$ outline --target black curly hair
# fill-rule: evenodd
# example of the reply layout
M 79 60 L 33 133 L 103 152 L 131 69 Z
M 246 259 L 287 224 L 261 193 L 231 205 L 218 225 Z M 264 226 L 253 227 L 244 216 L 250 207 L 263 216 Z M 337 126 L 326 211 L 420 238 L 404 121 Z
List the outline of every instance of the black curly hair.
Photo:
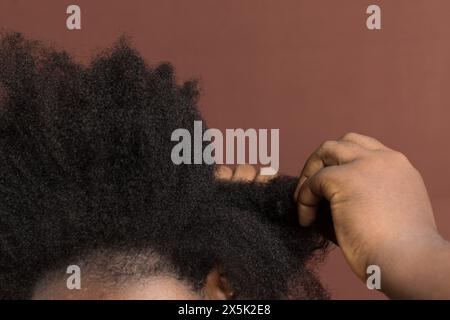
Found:
M 327 294 L 318 281 L 309 263 L 325 251 L 326 243 L 315 231 L 298 225 L 292 195 L 296 182 L 295 178 L 279 177 L 267 184 L 217 181 L 214 176 L 214 165 L 174 165 L 170 157 L 172 148 L 171 133 L 179 127 L 192 131 L 194 120 L 202 120 L 196 106 L 198 91 L 194 80 L 178 86 L 170 63 L 151 68 L 130 45 L 128 40 L 120 39 L 115 45 L 94 57 L 88 66 L 76 63 L 67 53 L 14 33 L 2 34 L 0 43 L 0 297 L 8 299 L 31 299 L 37 283 L 50 272 L 64 268 L 73 261 L 81 261 L 95 257 L 96 252 L 156 252 L 165 262 L 165 268 L 172 270 L 196 289 L 201 288 L 208 273 L 216 266 L 221 266 L 239 298 L 269 299 L 274 298 L 326 298 Z

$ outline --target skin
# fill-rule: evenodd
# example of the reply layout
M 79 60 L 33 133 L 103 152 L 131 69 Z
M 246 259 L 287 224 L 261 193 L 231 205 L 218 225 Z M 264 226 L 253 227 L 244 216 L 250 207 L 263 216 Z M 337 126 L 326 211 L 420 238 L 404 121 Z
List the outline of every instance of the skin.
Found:
M 332 237 L 336 240 L 349 266 L 361 280 L 365 281 L 367 266 L 375 264 L 381 268 L 382 290 L 390 298 L 411 299 L 450 299 L 450 244 L 440 236 L 437 230 L 430 201 L 422 177 L 404 155 L 385 146 L 375 139 L 350 132 L 337 140 L 324 142 L 309 158 L 302 171 L 294 198 L 298 205 L 299 224 L 309 226 L 319 221 L 318 216 L 324 213 L 319 210 L 324 200 L 328 201 L 335 233 Z M 60 284 L 53 282 L 47 283 L 36 291 L 34 299 L 194 299 L 233 299 L 234 293 L 226 278 L 217 270 L 212 270 L 201 293 L 195 294 L 188 286 L 173 278 L 153 278 L 138 282 L 130 282 L 123 286 L 105 292 L 101 283 L 94 282 L 76 296 Z M 272 177 L 258 176 L 255 167 L 244 165 L 231 169 L 224 166 L 218 167 L 216 174 L 218 179 L 237 181 L 267 181 Z
M 181 299 L 186 300 L 196 300 L 201 298 L 201 295 L 194 292 L 185 284 L 171 277 L 154 277 L 150 278 L 142 279 L 138 281 L 128 281 L 125 283 L 106 287 L 105 283 L 99 280 L 90 279 L 82 282 L 82 287 L 78 290 L 69 290 L 66 286 L 66 278 L 55 279 L 44 285 L 38 286 L 34 294 L 33 299 L 38 300 L 130 300 L 177 300 Z
M 337 140 L 325 142 L 310 156 L 303 169 L 294 197 L 298 204 L 299 223 L 304 226 L 313 225 L 321 213 L 318 205 L 326 199 L 329 203 L 337 242 L 350 267 L 361 280 L 365 280 L 367 266 L 374 264 L 381 268 L 381 289 L 388 297 L 404 299 L 450 299 L 450 244 L 440 236 L 437 230 L 430 201 L 421 175 L 403 154 L 388 148 L 373 138 L 353 133 L 349 133 Z
M 119 279 L 115 281 L 99 276 L 98 272 L 81 268 L 81 289 L 68 289 L 67 284 L 68 275 L 63 271 L 57 272 L 47 275 L 47 279 L 42 279 L 36 286 L 32 299 L 35 300 L 199 300 L 203 299 L 212 300 L 228 300 L 234 298 L 234 292 L 228 281 L 219 268 L 212 270 L 207 277 L 203 288 L 199 291 L 195 291 L 185 282 L 178 279 L 174 276 L 168 275 L 161 275 L 157 276 Z

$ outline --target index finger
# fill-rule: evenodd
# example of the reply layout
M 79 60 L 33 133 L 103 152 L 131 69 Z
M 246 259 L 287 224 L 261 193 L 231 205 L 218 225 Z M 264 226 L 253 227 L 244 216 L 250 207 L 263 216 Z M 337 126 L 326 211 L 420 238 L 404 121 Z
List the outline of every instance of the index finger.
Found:
M 352 161 L 357 157 L 364 152 L 364 149 L 358 145 L 347 141 L 326 141 L 309 157 L 301 173 L 297 187 L 294 194 L 294 200 L 297 201 L 301 187 L 306 180 L 322 169 L 327 166 L 340 165 Z

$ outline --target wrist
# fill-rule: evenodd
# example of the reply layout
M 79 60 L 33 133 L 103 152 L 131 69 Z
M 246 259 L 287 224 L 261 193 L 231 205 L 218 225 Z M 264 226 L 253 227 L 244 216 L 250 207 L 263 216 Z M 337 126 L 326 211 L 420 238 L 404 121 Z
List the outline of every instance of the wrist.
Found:
M 435 231 L 429 233 L 425 233 L 418 235 L 410 235 L 394 239 L 388 243 L 385 242 L 368 264 L 373 264 L 379 266 L 381 271 L 381 291 L 391 298 L 410 299 L 428 299 L 441 296 L 446 293 L 450 278 L 450 257 L 450 244 Z M 432 282 L 441 282 L 440 290 L 435 290 L 437 285 Z

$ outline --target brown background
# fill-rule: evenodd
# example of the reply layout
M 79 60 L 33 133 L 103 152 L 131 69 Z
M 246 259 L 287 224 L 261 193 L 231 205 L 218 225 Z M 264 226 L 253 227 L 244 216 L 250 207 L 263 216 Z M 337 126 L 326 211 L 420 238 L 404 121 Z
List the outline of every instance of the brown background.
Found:
M 131 35 L 135 45 L 150 62 L 170 61 L 175 65 L 180 79 L 200 77 L 203 90 L 201 108 L 210 126 L 221 128 L 280 128 L 281 142 L 281 171 L 291 174 L 298 173 L 307 155 L 323 140 L 337 137 L 345 132 L 354 131 L 374 136 L 390 146 L 406 153 L 423 174 L 427 183 L 441 231 L 450 239 L 449 192 L 447 184 L 450 179 L 449 123 L 450 81 L 450 2 L 446 0 L 398 0 L 394 1 L 330 0 L 167 0 L 152 1 L 72 0 L 44 0 L 36 1 L 0 0 L 0 26 L 9 30 L 23 31 L 27 36 L 45 40 L 68 50 L 84 61 L 93 53 L 110 44 L 121 34 Z M 323 267 L 322 276 L 335 298 L 381 298 L 381 294 L 368 290 L 352 275 L 336 249 Z M 66 7 L 70 4 L 79 4 L 82 10 L 82 31 L 68 31 L 65 26 Z M 382 31 L 370 31 L 365 28 L 366 9 L 371 3 L 382 6 Z

